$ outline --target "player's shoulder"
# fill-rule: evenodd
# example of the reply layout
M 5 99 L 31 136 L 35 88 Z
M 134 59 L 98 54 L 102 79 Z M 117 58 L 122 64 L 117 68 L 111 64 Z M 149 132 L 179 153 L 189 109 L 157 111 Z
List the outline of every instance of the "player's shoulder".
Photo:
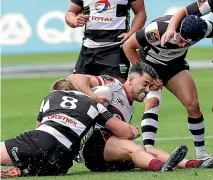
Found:
M 155 45 L 159 44 L 160 42 L 160 35 L 159 31 L 158 24 L 157 22 L 151 22 L 147 27 L 146 25 L 145 31 L 145 35 L 146 39 L 148 42 L 149 43 Z
M 172 16 L 171 15 L 167 15 L 165 16 L 159 17 L 153 20 L 150 24 L 146 26 L 145 31 L 145 36 L 148 42 L 153 45 L 159 45 L 160 43 L 161 36 L 163 35 L 166 30 L 168 26 L 168 24 Z

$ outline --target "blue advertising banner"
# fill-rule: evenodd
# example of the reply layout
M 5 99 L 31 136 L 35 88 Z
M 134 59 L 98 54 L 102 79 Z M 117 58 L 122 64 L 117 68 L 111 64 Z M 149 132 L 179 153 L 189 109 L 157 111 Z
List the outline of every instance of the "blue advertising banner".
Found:
M 80 28 L 74 29 L 67 26 L 64 20 L 65 14 L 69 6 L 70 0 L 44 0 L 46 1 L 38 0 L 16 0 L 18 1 L 10 0 L 2 0 L 2 7 L 0 29 L 0 41 L 2 49 L 2 54 L 27 53 L 61 52 L 66 51 L 74 51 L 79 50 L 82 42 L 84 28 Z M 176 10 L 189 4 L 194 1 L 190 0 L 165 0 L 161 1 L 157 0 L 145 0 L 145 4 L 148 18 L 147 23 L 156 17 L 161 16 L 167 14 L 173 14 Z M 196 46 L 211 46 L 211 39 L 202 41 Z M 213 21 L 213 15 L 210 14 L 204 18 L 209 19 Z

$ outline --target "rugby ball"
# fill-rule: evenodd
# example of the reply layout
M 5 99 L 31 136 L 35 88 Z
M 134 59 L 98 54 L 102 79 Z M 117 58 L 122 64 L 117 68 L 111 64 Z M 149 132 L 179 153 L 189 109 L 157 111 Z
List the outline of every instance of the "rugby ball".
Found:
M 105 103 L 104 106 L 106 106 L 106 107 L 110 104 L 113 99 L 114 95 L 114 93 L 109 87 L 105 86 L 96 86 L 92 88 L 93 92 L 98 96 L 102 96 L 107 98 L 109 101 L 109 103 Z

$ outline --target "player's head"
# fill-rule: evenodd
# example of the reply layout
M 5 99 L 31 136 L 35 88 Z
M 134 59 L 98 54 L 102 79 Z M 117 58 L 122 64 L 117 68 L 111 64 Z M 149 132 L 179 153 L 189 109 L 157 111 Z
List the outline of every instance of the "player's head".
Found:
M 176 38 L 180 47 L 186 47 L 194 44 L 200 40 L 204 38 L 207 32 L 208 27 L 206 21 L 202 19 L 199 17 L 192 15 L 188 15 L 190 16 L 187 16 L 182 20 L 180 24 L 179 31 L 180 32 L 176 33 Z
M 73 84 L 67 79 L 65 78 L 60 78 L 62 79 L 57 79 L 59 80 L 55 81 L 51 88 L 51 91 L 56 90 L 63 90 L 67 91 L 74 90 Z
M 130 92 L 131 97 L 135 100 L 141 102 L 143 101 L 147 94 L 150 90 L 150 86 L 152 85 L 154 79 L 158 77 L 158 76 L 155 70 L 149 65 L 145 63 L 139 62 L 138 62 L 130 68 L 128 78 L 128 84 Z

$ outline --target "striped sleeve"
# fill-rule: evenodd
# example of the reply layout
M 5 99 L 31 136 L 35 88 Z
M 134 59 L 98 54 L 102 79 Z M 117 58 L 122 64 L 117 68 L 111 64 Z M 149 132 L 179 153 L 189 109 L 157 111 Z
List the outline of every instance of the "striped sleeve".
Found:
M 45 102 L 43 98 L 42 104 L 41 102 L 39 113 L 37 119 L 37 121 L 41 122 L 43 118 L 43 114 L 42 116 L 43 112 L 42 114 L 44 103 Z
M 141 47 L 145 47 L 149 45 L 149 44 L 146 38 L 145 33 L 145 28 L 142 29 L 136 32 L 136 39 L 138 43 L 139 43 Z
M 209 21 L 206 20 L 207 26 L 208 26 L 207 31 L 205 37 L 208 38 L 212 38 L 213 36 L 213 22 Z
M 71 0 L 71 2 L 81 7 L 83 7 L 83 0 Z
M 211 13 L 209 12 L 213 12 L 213 0 L 197 0 L 197 2 L 195 2 L 186 7 L 188 15 L 194 15 L 201 16 Z
M 103 125 L 101 126 L 105 126 L 106 122 L 112 118 L 113 116 L 113 114 L 106 109 L 102 104 L 97 104 L 97 107 L 99 114 L 96 119 L 98 124 Z

